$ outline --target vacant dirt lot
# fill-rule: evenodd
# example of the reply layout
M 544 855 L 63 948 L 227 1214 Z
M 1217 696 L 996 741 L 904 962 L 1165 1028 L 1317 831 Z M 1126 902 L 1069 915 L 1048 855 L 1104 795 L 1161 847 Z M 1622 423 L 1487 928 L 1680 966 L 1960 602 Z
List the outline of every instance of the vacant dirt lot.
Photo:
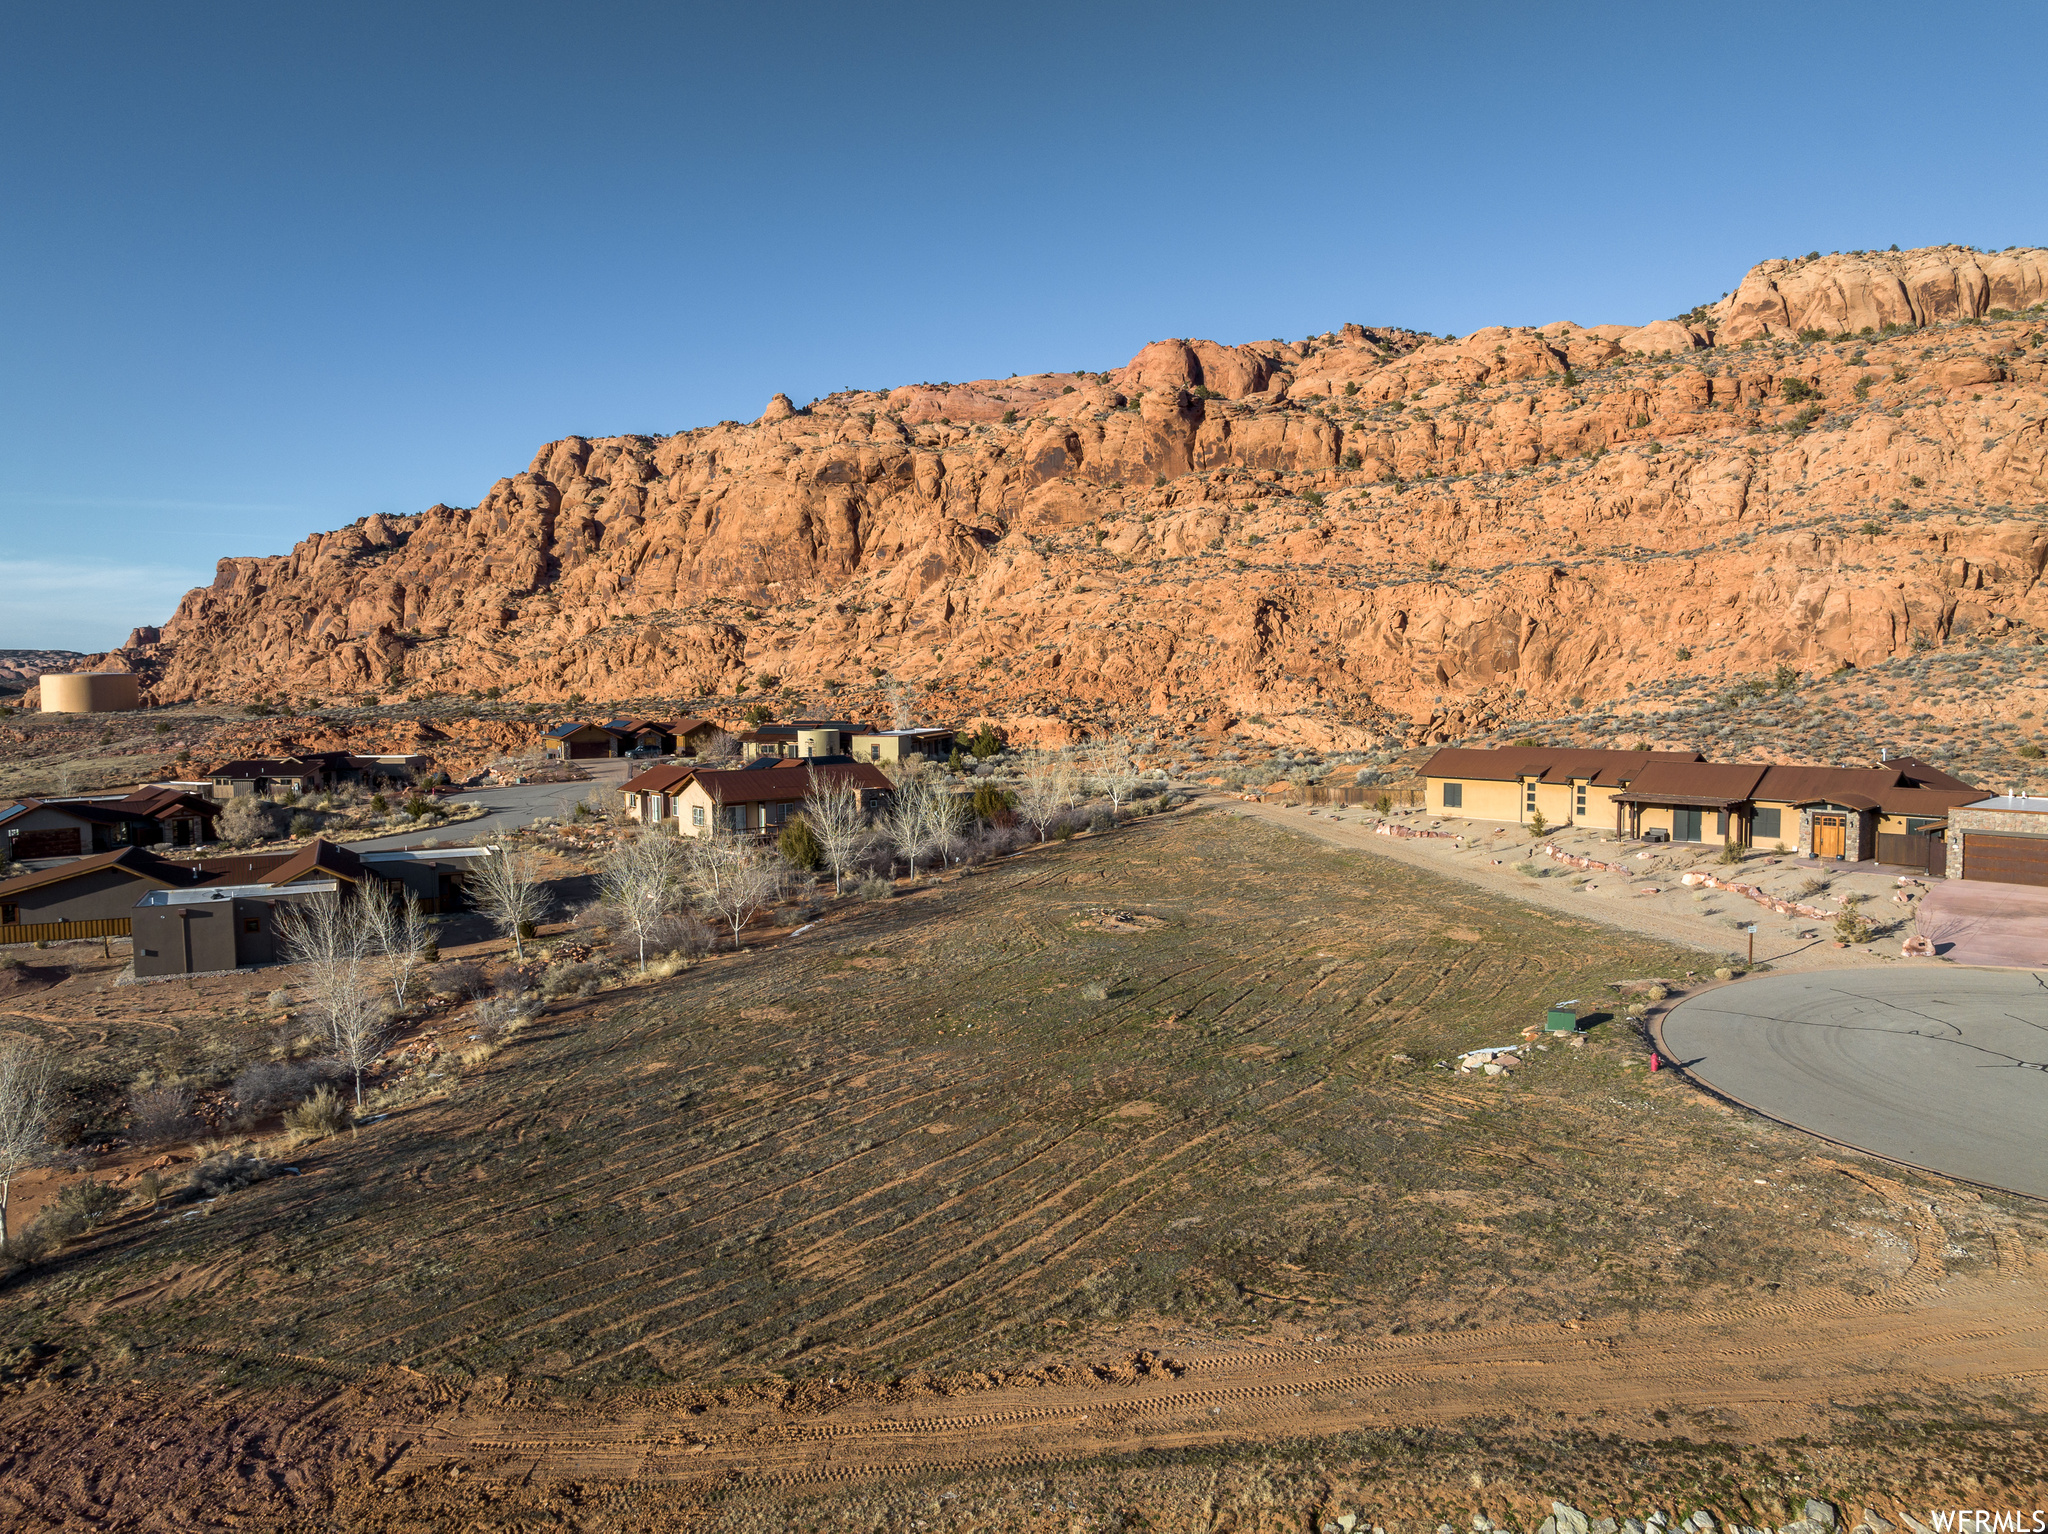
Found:
M 1756 1519 L 1818 1477 L 1880 1499 L 1934 1484 L 1991 1486 L 2043 1461 L 2027 1380 L 2043 1369 L 2040 1211 L 1866 1165 L 1718 1108 L 1647 1072 L 1639 1044 L 1616 1020 L 1500 1079 L 1457 1078 L 1438 1063 L 1471 1046 L 1509 1042 L 1553 1000 L 1612 998 L 1611 981 L 1683 976 L 1701 956 L 1225 815 L 1203 814 L 1086 838 L 880 905 L 845 906 L 790 943 L 694 968 L 663 984 L 560 1005 L 444 1096 L 306 1153 L 300 1171 L 185 1212 L 130 1214 L 4 1290 L 17 1401 L 0 1407 L 6 1519 L 336 1515 L 359 1527 L 775 1526 L 820 1494 L 857 1527 L 1010 1527 L 1083 1514 L 1153 1519 L 1152 1527 L 1296 1527 L 1345 1497 L 1385 1518 L 1532 1506 L 1538 1496 L 1748 1498 Z

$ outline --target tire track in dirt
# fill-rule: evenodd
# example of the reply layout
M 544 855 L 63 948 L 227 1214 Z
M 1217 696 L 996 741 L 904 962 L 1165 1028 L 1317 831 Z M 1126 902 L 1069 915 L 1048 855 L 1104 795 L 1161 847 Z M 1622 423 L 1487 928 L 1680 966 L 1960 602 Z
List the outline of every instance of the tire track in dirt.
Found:
M 660 1421 L 662 1402 L 624 1403 L 613 1421 L 550 1431 L 538 1418 L 471 1418 L 445 1425 L 450 1459 L 538 1455 L 556 1476 L 644 1473 L 650 1459 L 683 1453 L 692 1474 L 713 1472 L 760 1488 L 848 1483 L 893 1475 L 1051 1463 L 1110 1452 L 1254 1441 L 1281 1426 L 1300 1434 L 1379 1424 L 1418 1425 L 1544 1411 L 1557 1398 L 1599 1400 L 1614 1418 L 1648 1410 L 1676 1399 L 1698 1409 L 1740 1410 L 1748 1425 L 1738 1436 L 1761 1441 L 1816 1406 L 1890 1392 L 1893 1381 L 1870 1367 L 1877 1359 L 1906 1359 L 1938 1386 L 2007 1385 L 2048 1376 L 2048 1325 L 2039 1284 L 2000 1279 L 1885 1303 L 1837 1301 L 1691 1317 L 1647 1335 L 1614 1325 L 1578 1333 L 1553 1324 L 1183 1358 L 1179 1380 L 999 1388 L 970 1397 L 856 1400 L 833 1405 L 831 1421 L 804 1420 L 769 1410 L 706 1411 L 681 1424 Z

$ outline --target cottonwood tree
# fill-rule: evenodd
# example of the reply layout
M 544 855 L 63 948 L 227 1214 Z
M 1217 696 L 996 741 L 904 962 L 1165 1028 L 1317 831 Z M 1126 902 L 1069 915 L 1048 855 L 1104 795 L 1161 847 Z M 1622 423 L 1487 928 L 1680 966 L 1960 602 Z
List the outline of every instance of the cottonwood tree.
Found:
M 362 1106 L 362 1074 L 381 1050 L 387 1031 L 375 935 L 358 898 L 344 901 L 331 893 L 287 904 L 281 910 L 276 924 L 287 962 L 303 967 L 302 989 L 324 1029 L 336 1057 L 352 1072 L 356 1107 Z
M 1042 843 L 1046 838 L 1050 823 L 1070 805 L 1074 796 L 1074 776 L 1071 762 L 1063 754 L 1050 756 L 1042 754 L 1035 757 L 1023 767 L 1017 792 L 1017 811 L 1037 832 Z
M 395 893 L 381 880 L 373 878 L 358 892 L 359 918 L 366 926 L 369 943 L 390 989 L 394 1007 L 402 1010 L 406 1005 L 431 943 L 429 926 L 421 903 L 411 893 Z
M 936 850 L 943 826 L 935 807 L 935 796 L 945 792 L 935 773 L 906 771 L 899 779 L 890 805 L 884 817 L 884 828 L 891 842 L 907 859 L 911 878 L 916 878 L 918 862 Z
M 1087 755 L 1090 773 L 1104 795 L 1110 799 L 1113 813 L 1120 810 L 1122 803 L 1132 795 L 1141 780 L 1134 741 L 1128 733 L 1119 732 L 1103 736 L 1091 743 Z
M 732 929 L 734 950 L 740 947 L 740 932 L 751 918 L 778 898 L 785 886 L 787 869 L 774 849 L 735 839 L 723 849 L 723 865 L 715 884 L 706 887 L 700 898 L 704 906 Z
M 949 865 L 961 850 L 966 838 L 966 829 L 972 818 L 971 804 L 966 798 L 952 791 L 945 778 L 934 776 L 931 792 L 925 797 L 925 811 L 929 824 L 929 842 L 932 850 L 938 853 Z
M 811 786 L 802 808 L 835 879 L 835 894 L 843 891 L 845 873 L 853 866 L 871 835 L 858 786 L 843 774 L 824 776 L 814 770 L 811 774 Z
M 0 1252 L 6 1252 L 12 1233 L 8 1225 L 8 1198 L 14 1178 L 42 1160 L 47 1153 L 49 1123 L 56 1101 L 57 1059 L 55 1052 L 31 1039 L 13 1039 L 0 1044 Z
M 620 840 L 602 857 L 596 880 L 601 899 L 616 912 L 617 923 L 635 939 L 638 947 L 639 970 L 645 973 L 648 943 L 666 931 L 683 891 L 683 854 L 679 838 L 667 829 L 651 828 Z
M 523 940 L 526 933 L 546 916 L 550 902 L 541 878 L 539 857 L 530 849 L 499 846 L 477 865 L 470 887 L 477 906 L 512 943 L 515 958 L 523 959 Z
M 737 738 L 722 728 L 708 734 L 696 746 L 697 759 L 708 762 L 721 762 L 733 760 L 740 755 L 740 747 Z

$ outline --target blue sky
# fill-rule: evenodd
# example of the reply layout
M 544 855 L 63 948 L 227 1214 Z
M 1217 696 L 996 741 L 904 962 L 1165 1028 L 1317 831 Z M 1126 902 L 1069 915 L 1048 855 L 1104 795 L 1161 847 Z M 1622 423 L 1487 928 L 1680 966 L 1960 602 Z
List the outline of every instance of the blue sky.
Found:
M 0 70 L 0 647 L 103 648 L 168 613 L 220 556 L 283 553 L 301 536 L 369 514 L 469 503 L 561 434 L 667 430 L 757 414 L 769 395 L 1118 363 L 1158 336 L 1296 337 L 1354 320 L 1460 333 L 1486 323 L 1648 321 L 1719 296 L 1756 260 L 1818 248 L 2047 242 L 2039 161 L 2041 8 L 1978 6 L 1966 25 L 1906 6 L 615 6 L 448 5 L 29 7 L 11 14 Z

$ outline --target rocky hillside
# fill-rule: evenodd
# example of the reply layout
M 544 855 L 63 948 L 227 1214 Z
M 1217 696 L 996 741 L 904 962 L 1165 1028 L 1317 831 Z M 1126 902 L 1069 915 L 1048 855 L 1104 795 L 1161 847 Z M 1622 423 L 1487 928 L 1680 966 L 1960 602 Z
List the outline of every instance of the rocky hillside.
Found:
M 801 410 L 779 395 L 760 418 L 653 437 L 564 438 L 469 507 L 365 519 L 270 559 L 231 559 L 165 623 L 104 660 L 144 672 L 157 699 L 352 701 L 500 689 L 513 700 L 682 701 L 781 688 L 786 707 L 872 708 L 885 678 L 918 689 L 934 717 L 995 716 L 1026 738 L 1062 738 L 1105 721 L 1149 716 L 1185 732 L 1243 724 L 1270 739 L 1342 749 L 1439 739 L 1626 696 L 1656 681 L 1832 671 L 1991 634 L 2024 641 L 2048 628 L 2048 350 L 2043 347 L 2048 251 L 1942 248 L 1764 262 L 1720 301 L 1651 325 L 1492 327 L 1455 340 L 1352 325 L 1293 343 L 1155 342 L 1121 368 L 833 394 Z

